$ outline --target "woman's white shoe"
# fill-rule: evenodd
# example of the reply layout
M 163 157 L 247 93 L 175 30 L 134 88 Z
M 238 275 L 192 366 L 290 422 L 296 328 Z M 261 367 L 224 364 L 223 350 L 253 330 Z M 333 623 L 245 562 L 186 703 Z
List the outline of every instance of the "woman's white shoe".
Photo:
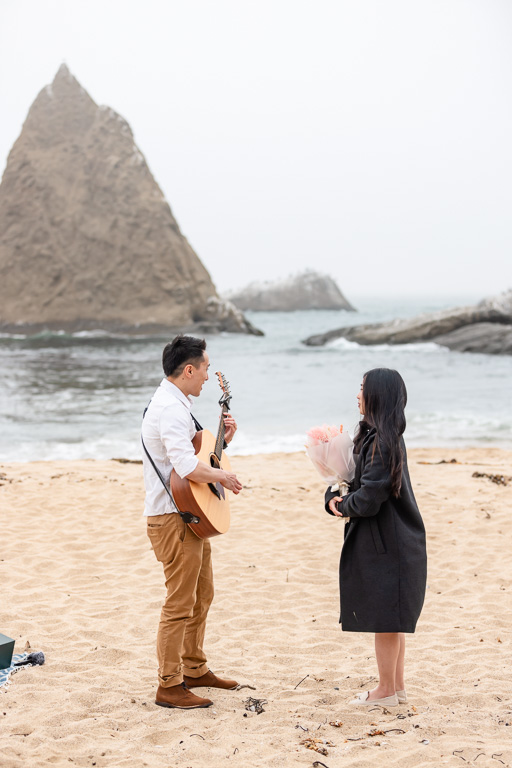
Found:
M 396 693 L 398 700 L 399 704 L 404 704 L 408 702 L 406 690 L 398 690 L 400 691 L 396 691 Z
M 366 691 L 351 701 L 350 702 L 351 705 L 360 706 L 371 706 L 375 705 L 386 706 L 398 706 L 399 702 L 398 697 L 396 693 L 390 696 L 382 698 L 376 699 L 369 699 L 369 691 Z

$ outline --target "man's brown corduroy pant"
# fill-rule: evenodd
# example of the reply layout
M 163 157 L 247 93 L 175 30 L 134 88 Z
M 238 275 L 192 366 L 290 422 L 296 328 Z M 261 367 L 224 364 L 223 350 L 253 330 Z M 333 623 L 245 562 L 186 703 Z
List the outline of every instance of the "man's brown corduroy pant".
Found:
M 214 595 L 210 543 L 208 539 L 199 539 L 177 513 L 171 513 L 147 517 L 147 532 L 156 557 L 163 565 L 167 593 L 162 609 L 157 638 L 158 676 L 160 685 L 164 687 L 174 686 L 183 682 L 183 675 L 190 677 L 199 677 L 208 671 L 203 647 L 207 614 Z

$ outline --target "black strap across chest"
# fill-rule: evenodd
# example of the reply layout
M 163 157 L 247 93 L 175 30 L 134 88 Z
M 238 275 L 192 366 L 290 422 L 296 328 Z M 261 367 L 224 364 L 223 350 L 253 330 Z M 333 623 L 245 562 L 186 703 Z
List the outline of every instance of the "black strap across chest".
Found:
M 203 429 L 203 428 L 191 412 L 190 413 L 191 417 L 196 429 L 196 431 L 202 431 Z

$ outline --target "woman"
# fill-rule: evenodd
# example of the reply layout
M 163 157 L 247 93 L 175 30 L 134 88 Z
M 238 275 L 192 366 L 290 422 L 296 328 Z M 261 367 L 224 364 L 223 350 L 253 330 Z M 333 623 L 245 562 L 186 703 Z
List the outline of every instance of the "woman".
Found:
M 426 582 L 426 557 L 425 530 L 410 482 L 403 434 L 406 424 L 404 410 L 407 400 L 405 384 L 397 371 L 379 367 L 366 373 L 357 399 L 362 417 L 354 442 L 354 453 L 358 454 L 355 475 L 348 494 L 342 498 L 337 491 L 327 490 L 325 498 L 326 510 L 336 516 L 348 518 L 340 563 L 340 591 L 341 611 L 340 622 L 344 631 L 375 632 L 375 648 L 379 677 L 378 685 L 374 689 L 363 693 L 351 703 L 364 706 L 376 705 L 396 706 L 407 701 L 404 679 L 405 633 L 413 633 L 423 605 Z

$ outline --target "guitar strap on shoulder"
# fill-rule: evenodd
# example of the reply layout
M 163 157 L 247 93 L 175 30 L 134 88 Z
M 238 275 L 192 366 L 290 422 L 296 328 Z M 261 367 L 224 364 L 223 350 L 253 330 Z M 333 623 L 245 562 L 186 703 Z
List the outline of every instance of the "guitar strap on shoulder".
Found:
M 189 512 L 184 512 L 180 511 L 175 501 L 170 486 L 168 486 L 162 474 L 154 462 L 145 445 L 143 438 L 141 433 L 141 440 L 143 448 L 152 466 L 160 480 L 173 505 L 185 523 L 190 524 L 190 523 L 197 524 L 200 522 L 200 518 L 197 516 Z M 148 408 L 146 407 L 143 413 L 143 420 Z M 198 423 L 192 415 L 193 420 L 197 427 Z
M 190 413 L 192 420 L 196 429 L 196 431 L 202 431 L 203 429 L 203 428 L 197 420 L 192 413 Z

